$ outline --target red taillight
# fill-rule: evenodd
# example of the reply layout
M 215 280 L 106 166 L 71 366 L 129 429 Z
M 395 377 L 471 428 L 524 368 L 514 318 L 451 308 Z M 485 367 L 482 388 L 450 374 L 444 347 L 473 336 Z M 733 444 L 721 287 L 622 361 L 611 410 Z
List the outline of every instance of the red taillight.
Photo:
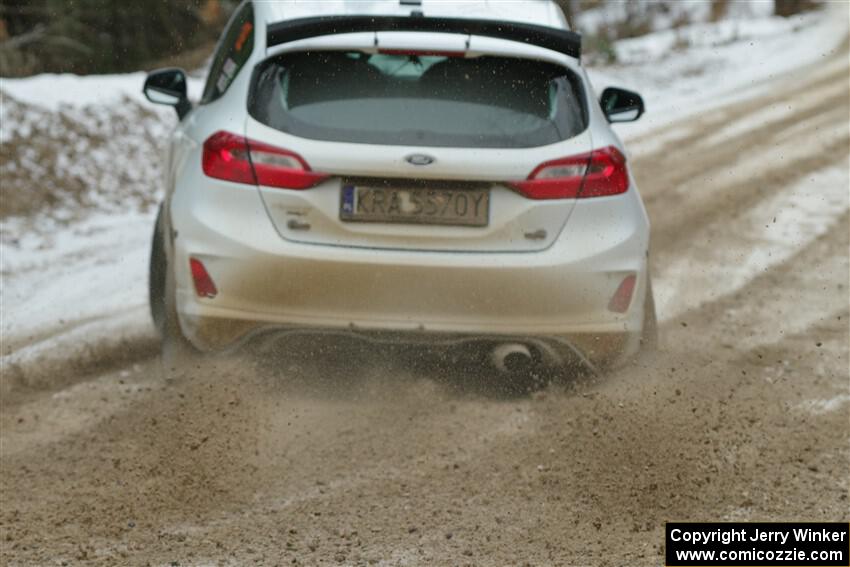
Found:
M 627 191 L 629 184 L 629 180 L 625 157 L 616 147 L 611 146 L 592 151 L 589 167 L 579 196 L 583 198 L 621 194 Z
M 316 185 L 330 176 L 312 171 L 304 159 L 295 153 L 251 140 L 247 140 L 250 151 L 250 156 L 258 184 L 266 186 L 294 189 L 306 189 Z
M 202 262 L 195 258 L 190 258 L 190 268 L 196 292 L 199 297 L 214 298 L 217 294 L 217 289 L 211 277 Z
M 613 312 L 620 313 L 625 313 L 628 309 L 630 305 L 636 281 L 636 276 L 632 274 L 625 277 L 620 284 L 609 302 L 608 309 Z
M 617 148 L 610 146 L 587 153 L 545 162 L 536 167 L 526 180 L 508 183 L 514 188 L 527 197 L 535 199 L 585 198 L 621 194 L 628 189 L 629 181 L 625 157 Z
M 296 153 L 219 130 L 204 142 L 202 162 L 204 173 L 211 177 L 239 183 L 247 183 L 289 189 L 306 189 L 314 186 L 330 176 L 312 171 L 306 161 Z
M 202 164 L 204 173 L 210 177 L 241 183 L 256 184 L 255 178 L 248 154 L 249 150 L 245 138 L 228 132 L 219 131 L 209 137 L 204 143 L 203 149 Z
M 590 161 L 591 154 L 582 155 L 545 162 L 541 164 L 531 172 L 527 180 L 511 183 L 510 185 L 527 197 L 534 199 L 544 199 L 577 198 L 581 190 L 582 183 Z

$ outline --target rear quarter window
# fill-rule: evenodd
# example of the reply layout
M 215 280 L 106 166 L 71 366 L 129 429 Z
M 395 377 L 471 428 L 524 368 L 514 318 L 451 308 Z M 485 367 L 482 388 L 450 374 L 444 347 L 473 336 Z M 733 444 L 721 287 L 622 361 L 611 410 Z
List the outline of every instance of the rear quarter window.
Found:
M 586 112 L 580 78 L 564 67 L 542 61 L 492 56 L 470 58 L 436 55 L 367 53 L 358 51 L 321 51 L 284 54 L 263 63 L 255 74 L 248 110 L 254 118 L 269 126 L 301 137 L 332 141 L 396 145 L 464 147 L 534 147 L 558 142 L 577 135 L 586 129 Z
M 249 58 L 254 47 L 254 28 L 253 7 L 249 2 L 236 13 L 227 27 L 215 52 L 201 101 L 202 104 L 211 102 L 219 98 L 225 93 Z

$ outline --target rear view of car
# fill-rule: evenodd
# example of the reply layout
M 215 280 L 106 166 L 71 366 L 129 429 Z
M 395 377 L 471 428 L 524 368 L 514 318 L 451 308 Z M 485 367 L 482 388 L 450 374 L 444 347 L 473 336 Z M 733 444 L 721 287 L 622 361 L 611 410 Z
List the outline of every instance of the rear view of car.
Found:
M 287 14 L 288 3 L 244 3 L 236 13 L 217 51 L 240 50 L 212 68 L 207 91 L 224 91 L 196 108 L 185 109 L 185 92 L 171 91 L 184 107 L 172 144 L 165 200 L 157 227 L 152 265 L 152 312 L 165 336 L 201 350 L 222 350 L 261 334 L 342 333 L 367 340 L 486 345 L 497 368 L 527 364 L 596 366 L 622 361 L 637 352 L 642 334 L 654 333 L 654 310 L 647 268 L 649 225 L 620 142 L 607 123 L 631 111 L 638 118 L 643 105 L 635 94 L 614 89 L 603 94 L 604 112 L 595 99 L 578 57 L 578 37 L 567 30 L 555 4 L 542 1 L 515 15 L 516 22 L 472 18 L 452 13 L 451 3 L 424 3 L 417 11 L 393 2 L 375 3 L 376 14 L 358 14 L 358 3 L 346 4 L 346 13 Z M 165 91 L 163 76 L 179 84 L 178 70 L 151 76 L 147 87 Z

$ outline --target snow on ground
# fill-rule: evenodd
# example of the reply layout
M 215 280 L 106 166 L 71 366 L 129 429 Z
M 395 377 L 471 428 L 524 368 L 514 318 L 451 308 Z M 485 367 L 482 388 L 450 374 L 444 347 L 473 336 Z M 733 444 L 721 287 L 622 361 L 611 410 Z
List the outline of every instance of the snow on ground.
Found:
M 106 359 L 129 360 L 149 346 L 154 333 L 147 308 L 147 270 L 153 210 L 120 214 L 95 213 L 81 221 L 68 224 L 44 218 L 44 224 L 36 230 L 22 231 L 17 238 L 11 238 L 5 225 L 0 246 L 0 273 L 3 283 L 0 293 L 0 373 L 4 373 L 4 382 L 0 384 L 0 392 L 10 387 L 9 380 L 32 384 L 69 363 L 90 364 Z M 112 353 L 122 345 L 137 345 L 136 352 Z
M 107 76 L 43 75 L 25 79 L 0 79 L 0 173 L 4 200 L 22 198 L 17 216 L 5 217 L 0 228 L 0 310 L 0 370 L 13 364 L 19 367 L 72 346 L 79 351 L 108 340 L 153 334 L 146 308 L 147 259 L 156 200 L 160 197 L 159 178 L 162 143 L 174 119 L 171 110 L 149 104 L 142 96 L 143 73 Z M 597 93 L 610 84 L 640 91 L 647 103 L 647 114 L 638 123 L 616 126 L 626 140 L 642 137 L 641 145 L 652 146 L 650 132 L 690 114 L 704 112 L 735 97 L 755 96 L 767 87 L 763 81 L 797 67 L 816 64 L 836 49 L 847 37 L 847 4 L 833 3 L 826 10 L 784 20 L 763 15 L 755 20 L 735 19 L 714 24 L 700 23 L 617 42 L 618 65 L 589 70 Z M 818 223 L 831 216 L 831 203 L 790 190 L 777 196 L 774 214 L 782 216 L 789 234 L 763 233 L 764 246 L 738 268 L 729 286 L 742 285 L 764 267 L 766 254 L 774 259 L 818 234 Z M 190 80 L 190 93 L 197 99 L 202 83 L 198 78 Z M 30 197 L 43 199 L 28 209 Z
M 8 314 L 25 313 L 26 317 L 4 316 L 0 322 L 0 332 L 4 337 L 4 349 L 15 350 L 24 343 L 31 345 L 53 335 L 43 333 L 47 329 L 72 327 L 79 323 L 122 314 L 146 306 L 147 257 L 152 219 L 150 212 L 138 212 L 119 215 L 94 214 L 83 222 L 66 225 L 55 223 L 51 227 L 45 225 L 43 234 L 25 233 L 13 244 L 3 246 L 3 311 Z
M 829 167 L 806 176 L 795 184 L 781 188 L 761 206 L 749 210 L 724 226 L 725 231 L 734 230 L 740 244 L 735 251 L 716 247 L 710 256 L 700 255 L 699 268 L 695 269 L 693 256 L 679 257 L 664 269 L 663 278 L 657 278 L 654 284 L 659 315 L 662 320 L 672 319 L 689 308 L 695 307 L 688 296 L 692 289 L 707 289 L 716 297 L 739 290 L 756 276 L 787 260 L 831 229 L 850 207 L 850 196 L 848 192 L 848 171 L 846 165 Z M 781 332 L 802 331 L 815 321 L 801 317 L 786 326 Z M 712 225 L 694 235 L 694 241 L 710 244 L 715 238 Z M 773 337 L 772 330 L 766 330 L 761 339 L 767 343 Z M 815 310 L 810 315 L 816 319 L 823 315 Z M 679 283 L 685 281 L 690 282 L 684 289 Z
M 618 86 L 638 91 L 644 98 L 647 108 L 646 114 L 638 122 L 618 125 L 617 130 L 626 140 L 637 137 L 694 114 L 701 113 L 729 102 L 757 96 L 771 87 L 765 81 L 794 69 L 817 64 L 839 49 L 847 37 L 850 6 L 844 2 L 829 3 L 822 11 L 804 13 L 790 18 L 769 17 L 747 20 L 740 19 L 709 23 L 701 23 L 670 30 L 664 30 L 636 38 L 621 40 L 616 43 L 619 64 L 589 69 L 592 83 L 598 94 L 607 86 Z
M 117 75 L 95 75 L 81 76 L 70 74 L 43 74 L 23 79 L 3 79 L 0 87 L 16 98 L 54 112 L 58 111 L 64 107 L 83 107 L 93 105 L 113 105 L 119 103 L 125 98 L 139 102 L 145 101 L 141 91 L 147 73 L 137 72 Z M 189 97 L 196 100 L 200 98 L 203 85 L 202 81 L 190 78 L 188 83 Z
M 162 143 L 173 120 L 170 115 L 146 107 L 126 97 L 107 105 L 66 106 L 56 111 L 48 110 L 5 95 L 3 102 L 4 124 L 11 124 L 0 149 L 0 175 L 3 181 L 2 214 L 28 218 L 39 211 L 54 218 L 71 220 L 94 211 L 109 211 L 121 214 L 130 210 L 146 210 L 159 198 L 156 191 L 157 182 L 161 177 Z
M 604 28 L 612 28 L 632 20 L 631 25 L 634 25 L 634 17 L 629 10 L 647 13 L 651 31 L 663 31 L 671 28 L 682 27 L 686 24 L 708 22 L 711 14 L 711 0 L 698 0 L 655 2 L 632 0 L 632 2 L 606 2 L 599 7 L 580 12 L 576 18 L 576 30 L 583 34 L 597 35 Z M 728 3 L 725 20 L 746 20 L 754 18 L 766 18 L 771 16 L 774 8 L 772 0 L 738 0 Z
M 816 415 L 836 411 L 842 408 L 846 404 L 850 403 L 850 395 L 846 394 L 839 394 L 831 398 L 814 400 L 808 400 L 799 405 L 801 408 L 810 412 Z

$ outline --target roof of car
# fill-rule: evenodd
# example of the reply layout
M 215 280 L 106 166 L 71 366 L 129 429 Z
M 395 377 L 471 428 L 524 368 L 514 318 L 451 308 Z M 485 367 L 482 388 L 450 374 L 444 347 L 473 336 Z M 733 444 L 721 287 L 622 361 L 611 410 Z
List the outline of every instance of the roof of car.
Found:
M 423 0 L 404 0 L 404 4 L 399 0 L 261 0 L 255 2 L 255 12 L 259 19 L 268 24 L 294 19 L 314 16 L 351 15 L 373 15 L 402 16 L 409 15 L 413 11 L 420 11 L 426 16 L 436 17 L 493 19 L 507 21 L 529 23 L 563 29 L 568 29 L 564 16 L 557 4 L 550 0 Z

